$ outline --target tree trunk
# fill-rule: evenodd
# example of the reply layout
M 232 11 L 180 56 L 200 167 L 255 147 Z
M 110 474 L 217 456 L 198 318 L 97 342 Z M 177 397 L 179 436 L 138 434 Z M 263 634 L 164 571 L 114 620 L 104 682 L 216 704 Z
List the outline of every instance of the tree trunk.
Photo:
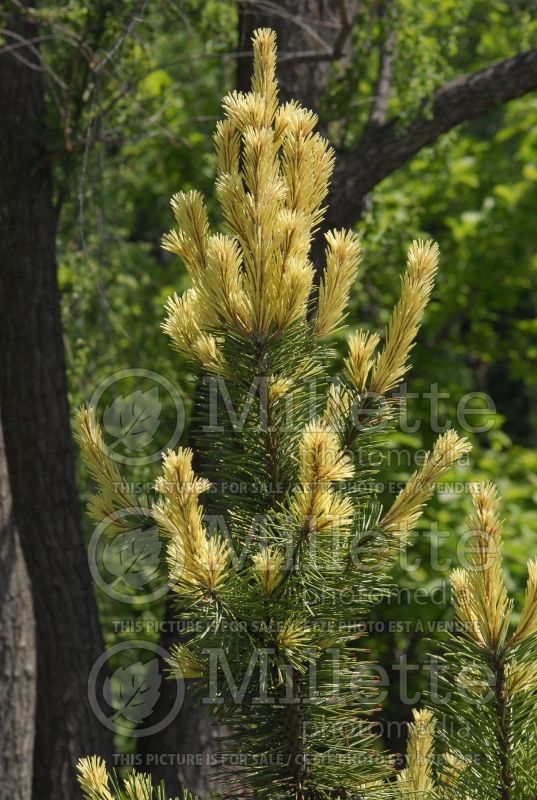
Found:
M 103 649 L 95 600 L 84 547 L 71 444 L 55 247 L 56 221 L 52 205 L 52 177 L 45 166 L 43 74 L 34 44 L 0 55 L 0 226 L 0 306 L 3 340 L 0 350 L 0 406 L 2 410 L 7 461 L 13 499 L 13 515 L 31 581 L 36 627 L 37 663 L 37 699 L 33 778 L 35 799 L 73 800 L 78 794 L 73 766 L 81 754 L 112 754 L 111 734 L 99 724 L 88 703 L 87 681 L 91 667 Z M 37 28 L 15 13 L 6 26 L 22 40 L 36 42 Z
M 32 788 L 32 769 L 34 737 L 36 663 L 35 658 L 35 625 L 29 579 L 12 513 L 12 502 L 2 429 L 0 420 L 0 677 L 0 797 L 8 797 L 12 800 L 30 800 Z

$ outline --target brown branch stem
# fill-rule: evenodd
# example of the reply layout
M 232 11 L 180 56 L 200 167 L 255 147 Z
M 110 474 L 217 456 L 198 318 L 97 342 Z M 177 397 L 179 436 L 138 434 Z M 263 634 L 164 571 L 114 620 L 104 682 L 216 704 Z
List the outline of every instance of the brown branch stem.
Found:
M 500 796 L 501 800 L 513 800 L 513 779 L 511 769 L 511 740 L 512 736 L 510 710 L 508 700 L 508 693 L 504 655 L 498 654 L 494 662 L 495 684 L 495 690 L 494 701 L 498 724 L 497 739 L 500 763 Z

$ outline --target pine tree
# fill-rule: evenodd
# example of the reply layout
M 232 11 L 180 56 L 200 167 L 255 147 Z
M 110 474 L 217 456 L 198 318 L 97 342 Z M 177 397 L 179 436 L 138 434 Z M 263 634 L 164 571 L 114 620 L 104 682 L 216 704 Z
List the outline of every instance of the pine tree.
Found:
M 451 666 L 491 661 L 499 682 L 492 712 L 499 725 L 483 717 L 491 771 L 499 763 L 503 794 L 475 794 L 479 771 L 460 767 L 465 755 L 446 741 L 446 769 L 433 768 L 434 741 L 444 736 L 429 710 L 417 711 L 411 732 L 407 767 L 397 782 L 370 723 L 376 704 L 375 684 L 361 641 L 370 607 L 390 591 L 389 568 L 418 520 L 439 479 L 469 450 L 469 443 L 451 430 L 439 437 L 427 458 L 386 510 L 376 494 L 372 456 L 395 425 L 398 403 L 392 396 L 409 367 L 409 357 L 431 293 L 438 262 L 437 246 L 417 240 L 410 247 L 398 299 L 383 339 L 362 329 L 350 337 L 341 381 L 330 382 L 326 368 L 332 354 L 326 341 L 344 322 L 348 297 L 360 263 L 360 245 L 354 233 L 337 229 L 326 234 L 325 268 L 317 291 L 309 255 L 312 238 L 322 219 L 334 156 L 326 141 L 315 130 L 316 116 L 295 102 L 278 105 L 275 35 L 264 28 L 254 34 L 254 68 L 251 92 L 228 94 L 223 103 L 225 119 L 217 125 L 215 137 L 218 166 L 216 190 L 227 232 L 211 234 L 204 202 L 196 191 L 174 195 L 171 205 L 179 227 L 164 237 L 164 247 L 184 260 L 192 286 L 182 296 L 169 298 L 164 329 L 176 350 L 195 361 L 206 378 L 199 409 L 206 429 L 195 441 L 197 475 L 190 447 L 165 453 L 147 522 L 156 523 L 166 544 L 169 579 L 181 620 L 197 632 L 174 647 L 169 668 L 179 676 L 196 678 L 199 694 L 228 732 L 221 742 L 222 796 L 304 800 L 437 796 L 523 798 L 514 776 L 515 761 L 532 757 L 532 747 L 513 745 L 527 719 L 525 686 L 533 685 L 531 638 L 536 627 L 537 568 L 532 567 L 526 607 L 507 657 L 504 644 L 509 606 L 497 560 L 489 580 L 458 572 L 454 577 L 457 615 L 469 626 L 467 639 L 447 647 L 444 658 Z M 79 441 L 98 489 L 88 507 L 96 522 L 106 518 L 116 532 L 124 532 L 125 515 L 117 514 L 134 503 L 121 489 L 127 482 L 107 456 L 93 408 L 79 412 Z M 150 777 L 132 774 L 121 788 L 98 759 L 83 759 L 78 775 L 86 799 L 164 797 L 164 788 L 152 789 Z M 489 488 L 478 500 L 479 529 L 495 540 L 494 494 Z M 228 769 L 229 755 L 241 753 L 244 762 Z M 342 601 L 341 590 L 355 598 L 352 605 Z
M 407 769 L 399 775 L 400 786 L 416 798 L 447 800 L 533 800 L 537 795 L 537 776 L 534 771 L 537 760 L 537 560 L 529 561 L 525 601 L 516 627 L 510 631 L 513 602 L 508 596 L 502 570 L 502 522 L 499 517 L 497 489 L 490 483 L 475 488 L 473 496 L 474 512 L 467 522 L 473 537 L 467 566 L 453 570 L 451 582 L 454 611 L 459 625 L 444 644 L 438 677 L 439 691 L 436 701 L 437 719 L 434 713 L 434 705 L 415 714 L 415 720 L 410 732 Z

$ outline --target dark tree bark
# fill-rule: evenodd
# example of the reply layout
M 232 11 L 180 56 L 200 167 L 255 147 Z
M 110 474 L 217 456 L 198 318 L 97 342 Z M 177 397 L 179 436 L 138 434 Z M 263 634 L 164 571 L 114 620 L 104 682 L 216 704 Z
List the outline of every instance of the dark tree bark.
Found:
M 2 134 L 0 140 L 0 310 L 3 337 L 0 352 L 0 406 L 2 410 L 7 461 L 13 499 L 13 521 L 17 528 L 31 581 L 36 625 L 37 667 L 37 704 L 33 773 L 34 797 L 40 800 L 71 800 L 78 795 L 73 765 L 82 754 L 112 754 L 111 734 L 100 725 L 89 706 L 87 688 L 88 672 L 103 649 L 92 585 L 84 547 L 71 444 L 55 247 L 56 221 L 52 205 L 52 181 L 45 157 L 44 99 L 42 74 L 33 47 L 25 44 L 18 50 L 0 55 L 0 114 Z M 24 40 L 36 41 L 36 27 L 16 14 L 9 21 L 9 29 Z
M 8 797 L 14 800 L 30 800 L 32 791 L 33 748 L 34 742 L 36 663 L 35 654 L 35 626 L 29 578 L 12 512 L 12 501 L 2 428 L 0 419 L 0 677 L 0 797 Z

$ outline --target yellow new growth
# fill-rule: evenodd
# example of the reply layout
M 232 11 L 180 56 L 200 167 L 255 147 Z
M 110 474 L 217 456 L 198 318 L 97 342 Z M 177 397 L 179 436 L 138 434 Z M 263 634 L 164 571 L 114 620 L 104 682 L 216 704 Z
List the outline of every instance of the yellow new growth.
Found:
M 181 679 L 188 678 L 198 678 L 202 677 L 205 671 L 203 666 L 189 648 L 181 644 L 174 644 L 171 649 L 171 658 L 167 660 L 172 672 Z
M 204 333 L 200 327 L 202 318 L 200 294 L 196 289 L 190 288 L 179 298 L 176 293 L 168 299 L 165 305 L 167 316 L 162 326 L 164 331 L 170 337 L 173 347 L 181 354 L 188 357 L 194 357 L 202 363 L 211 371 L 219 371 L 222 366 L 222 358 L 215 335 Z
M 361 258 L 360 245 L 356 237 L 348 231 L 330 231 L 326 236 L 327 243 L 326 254 L 326 269 L 319 290 L 319 303 L 314 328 L 315 332 L 319 338 L 326 336 L 337 328 L 344 320 L 350 290 L 355 280 Z
M 175 193 L 170 204 L 178 227 L 164 236 L 162 247 L 184 260 L 191 288 L 168 299 L 163 328 L 177 351 L 213 372 L 233 375 L 233 364 L 225 363 L 226 339 L 241 337 L 262 346 L 270 406 L 280 402 L 293 386 L 296 376 L 270 364 L 268 346 L 292 326 L 321 340 L 341 326 L 361 258 L 359 239 L 350 231 L 335 230 L 325 233 L 325 269 L 320 277 L 318 300 L 314 302 L 314 267 L 310 258 L 311 242 L 322 221 L 335 155 L 324 138 L 314 131 L 318 117 L 294 101 L 279 106 L 276 76 L 276 37 L 273 31 L 260 28 L 253 36 L 253 75 L 250 93 L 231 92 L 223 101 L 224 119 L 217 123 L 214 140 L 217 159 L 216 192 L 227 232 L 211 233 L 205 201 L 197 191 Z M 240 616 L 251 616 L 251 587 L 263 605 L 263 616 L 282 619 L 269 608 L 283 599 L 291 571 L 285 561 L 284 544 L 292 543 L 293 569 L 299 562 L 302 548 L 319 532 L 350 539 L 355 506 L 353 494 L 340 484 L 355 477 L 354 465 L 342 444 L 352 442 L 347 425 L 357 393 L 387 394 L 401 382 L 434 284 L 439 250 L 433 242 L 414 241 L 409 250 L 399 298 L 388 323 L 383 348 L 378 335 L 360 331 L 351 336 L 343 370 L 350 386 L 331 386 L 324 416 L 302 427 L 295 459 L 296 485 L 283 493 L 271 511 L 291 513 L 292 523 L 278 544 L 260 548 L 246 568 L 247 596 L 240 595 Z M 164 454 L 162 473 L 154 485 L 159 497 L 148 513 L 165 540 L 171 588 L 199 609 L 215 606 L 219 619 L 231 596 L 231 553 L 221 536 L 209 534 L 199 496 L 210 490 L 210 482 L 194 475 L 192 449 L 181 448 Z M 489 484 L 474 495 L 475 517 L 471 524 L 478 541 L 472 570 L 454 570 L 452 582 L 456 613 L 480 646 L 496 648 L 503 642 L 511 613 L 501 571 L 501 534 L 495 489 Z M 435 484 L 470 447 L 467 440 L 450 431 L 439 437 L 432 450 L 377 525 L 398 545 L 418 520 Z M 78 438 L 99 491 L 90 503 L 90 512 L 98 521 L 131 505 L 131 497 L 122 491 L 123 477 L 105 452 L 103 438 L 92 409 L 80 411 Z M 421 800 L 434 793 L 433 772 L 434 717 L 429 710 L 415 711 L 409 733 L 408 764 L 398 777 L 401 791 Z M 314 635 L 314 617 L 300 619 L 287 609 L 276 637 L 276 648 L 292 662 L 312 647 L 340 646 L 347 633 L 335 627 L 321 640 Z M 114 800 L 103 761 L 94 757 L 78 762 L 78 779 L 87 800 Z M 206 673 L 195 636 L 188 647 L 180 643 L 171 649 L 170 669 L 185 678 L 200 678 Z M 513 643 L 537 634 L 537 563 L 530 562 L 525 604 Z M 512 694 L 535 686 L 537 671 L 526 664 L 507 664 L 507 688 Z M 125 780 L 122 792 L 129 800 L 147 800 L 153 792 L 149 776 L 133 774 Z M 315 357 L 304 350 L 302 376 L 317 371 Z M 374 775 L 360 790 L 369 797 L 384 785 Z M 279 457 L 280 442 L 266 447 L 274 461 Z M 449 777 L 464 767 L 453 755 Z M 287 471 L 288 457 L 275 465 L 274 474 Z M 271 430 L 281 434 L 277 413 Z
M 223 101 L 225 119 L 217 124 L 215 135 L 218 174 L 216 188 L 228 234 L 210 235 L 207 212 L 202 198 L 197 191 L 175 194 L 171 205 L 178 227 L 163 238 L 163 247 L 184 259 L 192 286 L 182 297 L 173 296 L 166 305 L 167 317 L 163 326 L 177 351 L 200 362 L 206 369 L 219 372 L 224 369 L 221 351 L 222 338 L 227 332 L 257 338 L 282 332 L 299 320 L 306 324 L 315 273 L 309 257 L 312 236 L 324 217 L 323 205 L 333 167 L 333 152 L 324 138 L 313 130 L 318 117 L 293 101 L 279 107 L 275 74 L 277 40 L 273 31 L 261 28 L 253 36 L 254 70 L 250 93 L 231 92 Z M 341 324 L 360 258 L 359 244 L 354 234 L 344 230 L 326 233 L 326 269 L 320 285 L 318 306 L 312 325 L 316 337 L 325 337 Z
M 479 645 L 495 651 L 504 642 L 511 614 L 511 604 L 508 597 L 502 573 L 502 543 L 501 534 L 502 524 L 498 515 L 499 498 L 496 488 L 492 483 L 488 483 L 473 489 L 474 514 L 468 519 L 468 527 L 473 535 L 472 546 L 470 555 L 471 563 L 468 568 L 455 570 L 452 576 L 453 603 L 457 616 L 465 626 L 467 631 Z
M 90 497 L 88 504 L 88 512 L 93 520 L 97 522 L 107 521 L 107 532 L 116 532 L 128 528 L 125 516 L 114 512 L 131 509 L 137 505 L 137 501 L 126 489 L 126 484 L 116 465 L 108 456 L 100 427 L 95 418 L 95 410 L 89 407 L 79 409 L 75 417 L 75 437 L 81 449 L 84 461 L 91 475 L 98 487 L 98 492 Z
M 509 693 L 512 697 L 522 692 L 535 692 L 537 689 L 537 663 L 532 661 L 510 663 L 506 668 L 507 684 Z
M 346 387 L 340 383 L 331 383 L 327 398 L 324 416 L 326 422 L 331 428 L 336 429 L 341 425 L 342 421 L 348 419 L 352 405 L 352 399 Z
M 156 481 L 155 488 L 163 496 L 153 507 L 152 512 L 160 530 L 167 540 L 167 558 L 171 585 L 179 592 L 190 591 L 194 588 L 202 592 L 211 591 L 217 588 L 226 574 L 229 554 L 226 546 L 219 535 L 209 538 L 203 524 L 203 513 L 198 497 L 210 488 L 210 482 L 195 476 L 192 466 L 193 453 L 190 448 L 180 448 L 177 452 L 169 451 L 165 455 L 163 461 L 163 474 Z
M 302 483 L 326 481 L 341 481 L 351 478 L 354 474 L 354 469 L 350 457 L 342 451 L 338 435 L 325 422 L 314 420 L 306 425 L 303 431 L 300 449 L 300 461 L 299 478 Z
M 411 531 L 421 515 L 424 504 L 431 497 L 435 487 L 435 483 L 445 474 L 454 463 L 471 449 L 469 442 L 463 437 L 459 437 L 455 431 L 449 430 L 436 440 L 432 452 L 428 454 L 422 467 L 413 474 L 388 511 L 380 521 L 380 526 L 382 530 L 390 531 L 404 536 Z
M 364 331 L 358 331 L 349 338 L 348 345 L 349 353 L 344 364 L 345 374 L 350 383 L 360 392 L 366 391 L 368 379 L 374 363 L 372 356 L 380 341 L 378 334 L 370 334 Z
M 282 569 L 284 562 L 284 554 L 274 548 L 266 547 L 252 556 L 254 575 L 265 597 L 269 597 L 282 580 Z
M 409 733 L 407 751 L 407 767 L 398 774 L 398 780 L 405 797 L 412 797 L 416 800 L 425 800 L 434 790 L 435 786 L 433 776 L 433 749 L 435 722 L 433 713 L 428 709 L 417 710 L 413 709 L 414 722 L 409 725 Z
M 277 634 L 276 639 L 276 643 L 278 647 L 284 650 L 299 650 L 311 643 L 311 634 L 304 622 L 298 619 L 287 619 L 283 624 Z
M 457 568 L 452 571 L 450 579 L 452 594 L 452 600 L 455 612 L 457 617 L 462 624 L 464 629 L 479 645 L 484 647 L 486 643 L 481 632 L 477 615 L 473 606 L 472 597 L 472 590 L 470 584 L 468 571 L 462 568 Z
M 455 786 L 463 771 L 467 768 L 467 764 L 457 756 L 452 753 L 448 752 L 443 755 L 443 769 L 438 776 L 440 781 L 450 787 Z M 469 796 L 465 794 L 465 796 L 460 798 L 462 800 L 470 800 Z
M 351 526 L 353 515 L 353 507 L 351 499 L 332 487 L 332 482 L 344 481 L 353 477 L 354 469 L 350 457 L 342 451 L 337 434 L 326 422 L 315 420 L 306 425 L 303 431 L 299 449 L 299 485 L 291 503 L 292 512 L 301 525 L 309 530 L 320 531 L 331 529 L 344 530 Z
M 104 760 L 98 757 L 80 758 L 77 764 L 77 778 L 84 796 L 88 800 L 115 800 L 109 789 L 109 779 Z
M 437 245 L 433 241 L 424 242 L 420 240 L 413 242 L 408 252 L 406 270 L 402 277 L 400 298 L 393 311 L 387 327 L 385 346 L 378 356 L 373 367 L 370 391 L 374 393 L 385 394 L 398 385 L 408 368 L 408 357 L 414 343 L 427 304 L 434 284 L 434 278 L 437 270 L 439 253 Z
M 153 789 L 152 780 L 149 775 L 136 773 L 132 773 L 124 780 L 124 787 L 127 800 L 151 800 Z
M 502 572 L 502 526 L 498 512 L 499 499 L 497 490 L 491 482 L 473 489 L 474 515 L 468 519 L 469 530 L 474 534 L 470 553 L 471 563 L 467 569 L 455 569 L 451 574 L 452 600 L 456 615 L 468 636 L 484 650 L 502 658 L 505 668 L 506 688 L 510 699 L 523 692 L 531 693 L 537 691 L 537 665 L 516 647 L 537 634 L 537 559 L 528 563 L 528 578 L 525 601 L 518 626 L 509 640 L 507 635 L 512 612 L 512 601 L 508 596 Z
M 520 620 L 514 635 L 514 640 L 518 642 L 536 635 L 537 633 L 537 558 L 528 563 L 528 579 L 526 589 L 525 600 Z

